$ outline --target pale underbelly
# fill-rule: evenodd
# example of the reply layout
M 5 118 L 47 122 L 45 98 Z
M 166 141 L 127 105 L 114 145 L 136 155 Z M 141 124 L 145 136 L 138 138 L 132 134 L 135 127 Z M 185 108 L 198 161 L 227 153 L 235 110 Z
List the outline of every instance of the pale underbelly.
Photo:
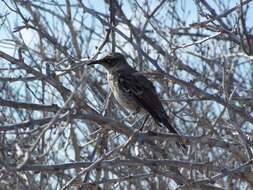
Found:
M 109 86 L 115 98 L 119 104 L 123 107 L 135 112 L 138 111 L 142 111 L 141 107 L 137 104 L 133 98 L 134 97 L 128 96 L 122 92 L 121 91 L 118 86 L 118 83 L 113 81 L 111 77 L 108 77 Z

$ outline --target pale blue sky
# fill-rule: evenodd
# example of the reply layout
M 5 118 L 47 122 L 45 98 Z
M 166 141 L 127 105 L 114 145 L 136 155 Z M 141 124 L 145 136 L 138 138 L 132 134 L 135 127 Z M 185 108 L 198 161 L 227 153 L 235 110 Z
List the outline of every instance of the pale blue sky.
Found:
M 184 26 L 187 26 L 193 22 L 197 22 L 197 9 L 194 3 L 194 1 L 190 0 L 178 0 L 177 9 L 182 15 L 181 16 L 185 19 L 186 25 Z M 12 29 L 14 30 L 14 27 L 22 25 L 21 21 L 16 17 L 15 13 L 11 12 L 10 10 L 6 9 L 6 6 L 1 0 L 0 5 L 0 9 L 2 10 L 1 15 L 9 14 L 7 19 L 11 19 L 12 22 L 10 24 Z M 108 11 L 108 6 L 101 0 L 83 0 L 84 4 L 89 7 L 93 8 L 97 11 L 105 13 Z M 9 38 L 7 29 L 3 26 L 1 24 L 0 31 L 0 49 L 3 49 L 3 47 L 7 47 L 9 48 L 4 48 L 5 51 L 10 51 L 9 41 L 5 40 Z M 22 30 L 23 37 L 26 43 L 30 43 L 37 39 L 34 37 L 33 33 L 29 30 Z M 130 18 L 131 18 L 134 14 L 130 7 L 128 2 L 133 2 L 131 1 L 122 1 L 123 3 L 123 8 L 129 19 Z M 250 18 L 253 13 L 253 4 L 251 1 L 248 14 L 247 16 L 248 18 L 247 27 L 251 27 L 253 26 L 253 22 L 251 22 L 252 19 Z M 220 9 L 224 10 L 226 8 L 222 7 L 219 7 L 219 5 L 215 4 L 214 1 L 209 1 L 210 4 L 216 8 L 216 13 L 221 13 Z M 240 0 L 229 0 L 231 1 L 226 1 L 228 6 L 226 9 L 230 8 L 236 5 L 239 1 Z M 187 4 L 187 8 L 186 10 L 182 10 L 181 6 L 181 2 L 185 3 Z M 163 13 L 167 10 L 161 9 L 162 10 L 156 14 L 159 14 L 162 18 Z M 157 5 L 157 1 L 151 0 L 150 1 L 153 5 L 154 8 Z M 59 0 L 58 3 L 65 3 L 65 1 L 63 0 Z M 144 0 L 137 0 L 140 4 L 144 2 Z M 14 6 L 9 2 L 11 1 L 7 0 L 6 1 L 9 5 Z M 39 4 L 37 0 L 33 2 Z M 74 3 L 78 2 L 73 0 L 72 2 Z M 3 17 L 0 21 L 1 22 L 3 22 Z M 5 43 L 4 45 L 3 43 L 3 39 Z M 151 9 L 152 11 L 152 7 L 151 5 Z M 202 19 L 205 20 L 205 18 Z M 46 2 L 48 1 L 43 1 Z

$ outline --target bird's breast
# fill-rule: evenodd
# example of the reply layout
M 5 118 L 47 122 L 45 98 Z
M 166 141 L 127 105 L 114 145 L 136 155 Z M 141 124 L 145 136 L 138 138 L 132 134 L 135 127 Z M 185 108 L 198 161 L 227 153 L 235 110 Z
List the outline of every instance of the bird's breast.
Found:
M 108 83 L 111 90 L 114 96 L 117 101 L 121 106 L 131 110 L 134 111 L 140 111 L 140 107 L 136 104 L 132 96 L 130 96 L 126 94 L 121 90 L 120 90 L 118 81 L 118 77 L 113 75 L 109 73 L 108 72 L 107 77 Z

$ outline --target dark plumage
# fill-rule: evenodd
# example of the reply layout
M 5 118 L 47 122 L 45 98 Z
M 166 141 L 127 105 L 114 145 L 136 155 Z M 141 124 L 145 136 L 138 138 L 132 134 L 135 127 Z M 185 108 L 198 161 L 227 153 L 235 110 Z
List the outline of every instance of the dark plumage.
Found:
M 162 104 L 155 90 L 153 83 L 144 76 L 140 74 L 133 68 L 128 64 L 125 58 L 122 54 L 118 53 L 114 53 L 106 56 L 99 60 L 93 61 L 88 64 L 101 64 L 107 69 L 108 73 L 108 82 L 111 89 L 115 97 L 119 104 L 125 107 L 134 111 L 145 111 L 149 113 L 153 118 L 160 126 L 162 125 L 166 127 L 171 133 L 178 133 L 174 126 L 170 125 L 170 120 L 164 109 Z

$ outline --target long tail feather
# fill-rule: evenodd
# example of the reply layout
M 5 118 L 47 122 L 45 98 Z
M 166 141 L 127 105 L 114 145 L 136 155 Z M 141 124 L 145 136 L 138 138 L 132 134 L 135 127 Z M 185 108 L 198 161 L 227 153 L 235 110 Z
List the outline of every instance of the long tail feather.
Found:
M 163 121 L 162 120 L 162 124 L 172 133 L 174 133 L 180 135 L 180 133 L 169 123 L 167 119 Z M 180 142 L 176 142 L 177 145 L 184 154 L 188 153 L 187 152 L 187 147 L 182 141 Z

